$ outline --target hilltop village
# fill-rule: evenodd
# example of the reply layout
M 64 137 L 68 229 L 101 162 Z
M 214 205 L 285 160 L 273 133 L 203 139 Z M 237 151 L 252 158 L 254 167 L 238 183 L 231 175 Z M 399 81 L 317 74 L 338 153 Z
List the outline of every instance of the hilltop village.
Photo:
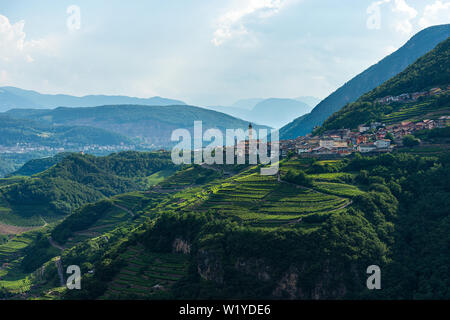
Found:
M 352 131 L 349 129 L 329 130 L 318 136 L 308 135 L 291 140 L 284 140 L 280 141 L 280 155 L 283 157 L 292 151 L 302 157 L 337 157 L 346 156 L 356 152 L 365 153 L 381 153 L 392 152 L 395 147 L 403 145 L 403 138 L 417 131 L 424 130 L 431 130 L 437 128 L 443 128 L 450 125 L 450 116 L 443 116 L 436 120 L 425 120 L 417 122 L 405 121 L 397 124 L 389 125 L 379 122 L 375 122 L 359 125 L 357 131 Z
M 352 131 L 348 129 L 329 130 L 320 135 L 316 136 L 310 135 L 302 136 L 292 140 L 284 140 L 280 141 L 280 155 L 285 156 L 292 151 L 302 157 L 335 157 L 346 156 L 356 152 L 365 153 L 384 153 L 391 152 L 397 146 L 402 146 L 404 137 L 412 134 L 417 131 L 428 129 L 428 130 L 450 126 L 450 116 L 443 116 L 436 120 L 425 120 L 417 122 L 405 121 L 397 124 L 387 125 L 379 122 L 375 122 L 359 125 L 357 131 Z
M 387 125 L 380 122 L 373 122 L 359 125 L 357 130 L 343 129 L 325 131 L 320 135 L 315 136 L 311 134 L 290 140 L 284 140 L 280 141 L 280 154 L 282 157 L 291 153 L 295 153 L 302 157 L 312 157 L 335 158 L 349 155 L 356 152 L 377 154 L 391 152 L 397 147 L 403 146 L 403 138 L 418 131 L 425 130 L 430 130 L 450 126 L 450 116 L 446 115 L 434 120 L 426 119 L 418 122 L 406 121 L 394 124 Z M 441 95 L 450 91 L 450 84 L 443 89 L 437 87 L 423 92 L 404 93 L 397 96 L 388 96 L 375 100 L 375 103 L 382 105 L 389 103 L 405 103 L 417 101 L 421 97 Z
M 285 157 L 290 154 L 296 154 L 301 157 L 306 158 L 326 158 L 333 159 L 347 156 L 356 153 L 373 154 L 373 155 L 392 152 L 395 148 L 404 146 L 403 140 L 406 136 L 410 136 L 419 131 L 440 128 L 444 128 L 450 126 L 450 115 L 442 116 L 435 120 L 427 119 L 415 122 L 409 121 L 405 121 L 395 124 L 386 125 L 380 122 L 372 122 L 368 124 L 360 124 L 356 130 L 345 129 L 329 130 L 319 135 L 310 134 L 293 139 L 287 140 L 280 140 L 278 143 L 279 153 L 281 157 Z M 234 145 L 235 151 L 238 156 L 249 155 L 257 152 L 256 146 L 260 146 L 266 144 L 263 140 L 253 139 L 253 127 L 250 122 L 248 132 L 249 132 L 248 139 L 238 142 Z M 275 148 L 273 143 L 267 143 L 267 152 L 269 156 Z M 224 155 L 227 148 L 223 148 Z

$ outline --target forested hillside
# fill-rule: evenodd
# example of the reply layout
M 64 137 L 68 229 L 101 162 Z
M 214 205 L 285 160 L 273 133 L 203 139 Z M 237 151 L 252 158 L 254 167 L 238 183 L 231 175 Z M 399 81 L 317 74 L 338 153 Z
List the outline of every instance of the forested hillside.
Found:
M 97 157 L 88 155 L 72 154 L 64 158 L 54 166 L 45 171 L 29 177 L 13 177 L 5 179 L 0 179 L 0 222 L 7 224 L 22 226 L 38 226 L 50 221 L 58 220 L 84 204 L 122 193 L 139 190 L 143 190 L 152 184 L 151 175 L 166 170 L 176 170 L 168 153 L 148 153 L 124 152 L 104 157 Z
M 390 122 L 391 115 L 404 115 L 400 118 L 396 117 L 397 121 L 413 119 L 436 118 L 443 114 L 450 114 L 450 92 L 442 93 L 435 96 L 422 97 L 415 101 L 406 103 L 394 102 L 383 104 L 377 102 L 376 100 L 387 96 L 398 96 L 405 93 L 409 94 L 426 91 L 434 87 L 441 87 L 444 92 L 450 84 L 450 38 L 440 44 L 433 50 L 419 59 L 405 70 L 382 85 L 364 95 L 354 103 L 348 105 L 328 118 L 321 127 L 319 132 L 331 129 L 348 128 L 355 128 L 360 124 L 372 121 Z
M 411 38 L 405 45 L 395 52 L 369 68 L 349 81 L 343 86 L 334 92 L 315 107 L 311 113 L 301 118 L 296 119 L 281 129 L 280 130 L 280 135 L 282 139 L 292 139 L 312 132 L 315 126 L 321 125 L 329 117 L 349 103 L 352 103 L 365 94 L 401 72 L 411 64 L 450 36 L 450 25 L 443 25 L 430 27 L 421 31 Z
M 27 162 L 16 171 L 13 172 L 7 175 L 9 176 L 31 176 L 38 173 L 42 172 L 48 169 L 59 162 L 65 157 L 70 155 L 72 153 L 60 153 L 54 156 L 37 159 L 33 159 Z
M 22 258 L 13 264 L 16 270 L 28 277 L 30 295 L 69 299 L 153 299 L 170 298 L 181 299 L 219 298 L 348 299 L 447 298 L 449 279 L 442 267 L 448 264 L 448 256 L 442 254 L 449 242 L 447 228 L 450 191 L 448 187 L 450 158 L 447 152 L 437 156 L 422 156 L 401 153 L 370 157 L 357 156 L 353 159 L 325 161 L 292 157 L 281 161 L 281 178 L 260 176 L 258 167 L 228 167 L 208 169 L 197 166 L 188 166 L 144 192 L 124 194 L 84 206 L 53 229 L 45 230 L 19 253 Z M 83 273 L 83 290 L 55 292 L 59 280 L 55 264 L 50 258 L 60 254 L 63 266 L 80 265 Z M 366 286 L 366 267 L 373 264 L 381 266 L 383 291 L 369 291 Z M 67 165 L 54 171 L 50 169 L 41 176 L 59 175 L 75 181 L 80 169 L 72 170 Z M 116 159 L 110 159 L 104 167 L 122 176 L 133 175 L 128 166 L 118 169 Z M 57 252 L 46 239 L 53 237 L 65 250 Z M 43 264 L 45 273 L 31 272 Z M 0 284 L 14 286 L 4 280 Z M 89 162 L 95 165 L 101 158 Z M 0 249 L 8 247 L 8 241 Z M 7 280 L 9 270 L 4 271 Z
M 55 126 L 50 123 L 25 119 L 17 119 L 4 114 L 0 114 L 0 146 L 12 146 L 28 144 L 34 145 L 56 147 L 61 147 L 70 145 L 74 146 L 97 145 L 111 145 L 130 144 L 131 140 L 123 135 L 99 128 L 69 125 L 63 126 Z
M 246 130 L 249 123 L 222 113 L 193 106 L 151 106 L 129 105 L 112 105 L 87 108 L 57 108 L 53 110 L 20 110 L 11 110 L 7 114 L 15 118 L 31 120 L 51 125 L 62 126 L 74 125 L 85 127 L 97 128 L 113 132 L 155 147 L 165 147 L 172 146 L 171 135 L 174 130 L 184 128 L 193 132 L 194 121 L 202 121 L 203 129 L 216 128 L 221 130 L 225 135 L 225 129 L 236 129 L 240 128 Z M 268 127 L 254 125 L 255 129 Z

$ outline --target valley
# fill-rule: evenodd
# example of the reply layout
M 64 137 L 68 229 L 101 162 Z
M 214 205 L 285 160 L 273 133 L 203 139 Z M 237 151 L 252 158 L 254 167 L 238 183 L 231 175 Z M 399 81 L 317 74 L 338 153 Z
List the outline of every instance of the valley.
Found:
M 309 94 L 295 99 L 261 98 L 242 99 L 229 106 L 197 107 L 177 100 L 158 97 L 144 98 L 116 95 L 89 95 L 43 94 L 10 86 L 0 87 L 0 154 L 0 300 L 387 300 L 429 300 L 450 299 L 449 249 L 450 237 L 450 24 L 426 27 L 397 50 L 347 82 L 320 102 Z M 157 62 L 173 64 L 161 78 L 173 80 L 164 92 L 178 93 L 185 79 L 170 79 L 172 73 L 187 67 L 174 61 L 171 56 Z M 234 36 L 231 24 L 217 31 L 213 44 L 216 50 Z M 189 88 L 198 99 L 209 101 L 208 90 L 218 84 L 201 82 L 202 95 L 195 91 L 199 84 L 189 77 Z M 368 278 L 371 268 L 382 273 L 382 287 L 370 287 Z M 304 80 L 325 87 L 337 80 L 328 75 Z M 220 86 L 220 101 L 229 101 L 235 87 Z M 213 151 L 191 138 L 201 122 L 201 128 L 195 139 L 218 143 Z M 235 135 L 225 144 L 221 141 L 228 129 L 247 131 L 244 135 Z M 133 91 L 153 92 L 154 88 L 132 80 Z M 237 87 L 242 84 L 228 74 L 222 76 Z M 243 23 L 238 36 L 249 36 Z M 296 63 L 276 72 L 284 72 L 298 67 Z M 279 128 L 262 137 L 258 131 Z M 259 96 L 269 96 L 271 88 L 267 87 Z M 267 63 L 265 58 L 260 61 L 257 69 Z M 250 72 L 245 78 L 259 79 Z M 253 54 L 255 50 L 250 46 L 244 49 Z M 194 54 L 188 50 L 182 54 L 190 57 Z M 224 59 L 222 68 L 230 68 Z M 268 167 L 276 170 L 267 175 Z M 218 129 L 214 135 L 207 129 Z M 253 96 L 251 89 L 244 96 Z

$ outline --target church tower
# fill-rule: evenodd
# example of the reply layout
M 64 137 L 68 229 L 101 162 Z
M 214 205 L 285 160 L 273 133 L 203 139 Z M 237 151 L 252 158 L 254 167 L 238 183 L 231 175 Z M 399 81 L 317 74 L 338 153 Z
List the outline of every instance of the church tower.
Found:
M 248 131 L 249 133 L 249 140 L 250 142 L 253 138 L 253 128 L 251 123 L 249 123 Z

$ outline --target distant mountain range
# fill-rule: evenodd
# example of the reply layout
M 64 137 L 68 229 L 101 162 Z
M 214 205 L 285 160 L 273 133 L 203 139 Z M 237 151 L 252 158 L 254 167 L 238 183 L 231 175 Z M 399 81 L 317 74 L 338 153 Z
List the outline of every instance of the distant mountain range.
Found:
M 193 131 L 194 121 L 201 120 L 203 124 L 203 129 L 216 128 L 221 130 L 225 135 L 225 129 L 235 129 L 239 128 L 247 130 L 249 122 L 222 113 L 197 107 L 185 105 L 180 106 L 152 106 L 130 105 L 111 105 L 97 107 L 73 108 L 61 107 L 54 109 L 37 110 L 33 109 L 13 109 L 4 114 L 14 119 L 26 120 L 43 125 L 55 127 L 76 127 L 100 129 L 158 148 L 168 147 L 172 145 L 171 134 L 175 129 L 184 128 Z M 268 127 L 255 125 L 255 129 Z
M 298 117 L 303 115 L 311 111 L 312 107 L 307 104 L 306 103 L 291 99 L 286 99 L 270 98 L 272 99 L 267 99 L 259 103 L 251 110 L 250 115 L 253 120 L 258 123 L 267 124 L 275 128 L 280 128 L 284 125 L 288 123 L 294 117 Z
M 48 109 L 62 106 L 67 107 L 91 107 L 103 105 L 122 104 L 145 105 L 156 106 L 179 105 L 186 105 L 183 101 L 168 99 L 159 97 L 145 98 L 140 98 L 124 96 L 90 95 L 81 97 L 59 94 L 55 95 L 47 94 L 42 94 L 35 91 L 25 90 L 13 87 L 0 87 L 0 113 L 11 109 L 20 108 L 40 108 Z
M 131 140 L 121 134 L 90 126 L 63 125 L 57 126 L 50 122 L 44 121 L 36 121 L 29 119 L 17 119 L 5 114 L 0 114 L 0 146 L 12 147 L 18 144 L 29 144 L 37 146 L 44 146 L 58 148 L 69 145 L 74 146 L 97 145 L 102 146 L 111 145 L 130 144 Z
M 313 97 L 301 97 L 294 99 L 285 99 L 279 98 L 259 99 L 259 98 L 240 100 L 230 106 L 211 106 L 207 108 L 256 123 L 270 126 L 274 128 L 280 128 L 291 121 L 293 118 L 301 116 L 311 111 L 320 100 L 320 99 Z
M 296 137 L 310 133 L 315 127 L 322 124 L 330 115 L 342 108 L 347 104 L 355 101 L 364 94 L 368 92 L 401 72 L 420 57 L 433 49 L 436 45 L 445 40 L 450 36 L 450 24 L 446 24 L 427 28 L 418 33 L 399 49 L 379 62 L 355 77 L 337 90 L 321 102 L 313 109 L 311 113 L 295 120 L 283 127 L 280 131 L 280 138 L 285 139 L 296 138 Z
M 146 98 L 140 98 L 125 96 L 91 95 L 80 97 L 61 94 L 43 94 L 35 91 L 22 89 L 14 87 L 0 87 L 0 112 L 4 112 L 12 109 L 51 109 L 59 107 L 94 107 L 108 105 L 135 105 L 158 106 L 164 106 L 187 105 L 182 101 L 158 97 Z M 310 96 L 306 96 L 293 99 L 284 99 L 272 98 L 268 99 L 258 98 L 252 98 L 239 100 L 230 106 L 220 106 L 206 107 L 209 109 L 227 114 L 247 121 L 278 128 L 286 124 L 291 120 L 308 112 L 321 100 Z M 25 112 L 29 114 L 30 110 Z M 263 109 L 264 114 L 261 114 Z

